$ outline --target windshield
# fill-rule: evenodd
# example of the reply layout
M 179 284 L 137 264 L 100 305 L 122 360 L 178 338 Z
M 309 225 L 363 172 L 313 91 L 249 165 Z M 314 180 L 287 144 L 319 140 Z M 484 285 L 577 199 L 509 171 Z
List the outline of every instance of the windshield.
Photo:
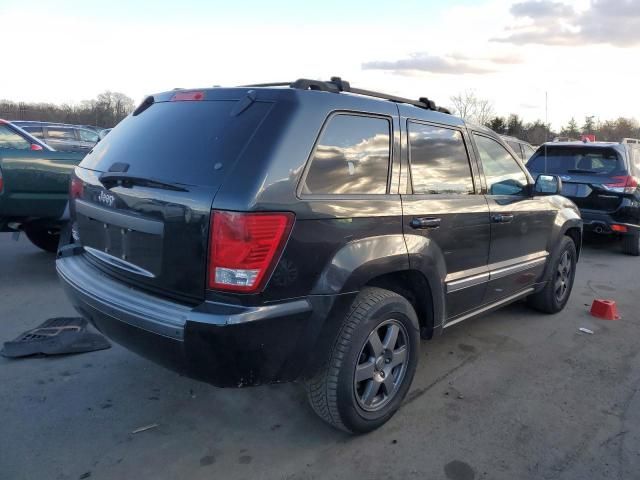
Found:
M 538 173 L 560 174 L 581 173 L 610 176 L 620 174 L 625 175 L 623 160 L 620 155 L 612 148 L 575 147 L 541 147 L 532 157 L 527 166 L 530 171 Z

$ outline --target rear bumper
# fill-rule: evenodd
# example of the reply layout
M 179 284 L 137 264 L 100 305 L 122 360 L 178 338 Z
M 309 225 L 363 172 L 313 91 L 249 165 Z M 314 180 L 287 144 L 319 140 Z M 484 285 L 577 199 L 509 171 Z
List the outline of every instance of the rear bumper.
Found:
M 67 294 L 76 309 L 105 335 L 129 349 L 153 361 L 191 377 L 222 387 L 255 385 L 293 380 L 303 374 L 308 366 L 316 363 L 317 342 L 323 329 L 324 321 L 332 310 L 346 303 L 343 296 L 317 296 L 264 306 L 248 307 L 207 302 L 195 307 L 186 306 L 130 287 L 108 276 L 89 263 L 81 253 L 57 259 L 57 271 Z
M 604 212 L 593 210 L 580 210 L 583 221 L 585 231 L 600 233 L 605 234 L 620 233 L 614 232 L 611 228 L 612 225 L 621 225 L 627 227 L 627 233 L 634 233 L 640 231 L 640 220 L 635 215 L 631 215 L 628 211 Z M 640 214 L 640 208 L 637 213 Z

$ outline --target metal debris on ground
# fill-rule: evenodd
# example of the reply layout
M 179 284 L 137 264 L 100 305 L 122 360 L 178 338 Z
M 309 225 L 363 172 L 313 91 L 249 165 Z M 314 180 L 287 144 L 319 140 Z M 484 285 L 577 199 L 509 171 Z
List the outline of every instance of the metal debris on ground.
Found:
M 583 327 L 582 327 L 578 329 L 580 330 L 578 331 L 588 334 L 593 335 L 594 333 L 595 332 L 591 330 Z
M 111 348 L 109 341 L 100 334 L 89 331 L 87 321 L 82 318 L 58 317 L 49 319 L 36 328 L 23 333 L 13 340 L 4 343 L 4 347 L 0 353 L 4 356 L 10 358 L 19 358 L 38 354 L 55 355 L 81 353 Z
M 136 429 L 131 432 L 133 434 L 141 433 L 142 432 L 155 428 L 159 427 L 159 424 L 154 423 L 154 424 L 147 425 Z

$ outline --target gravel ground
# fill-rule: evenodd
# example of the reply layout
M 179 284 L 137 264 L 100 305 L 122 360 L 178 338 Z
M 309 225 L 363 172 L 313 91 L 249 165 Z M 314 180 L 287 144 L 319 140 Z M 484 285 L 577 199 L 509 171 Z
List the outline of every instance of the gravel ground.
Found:
M 640 473 L 640 360 L 638 342 L 640 332 L 638 274 L 640 259 L 624 256 L 609 242 L 586 244 L 569 306 L 557 316 L 547 316 L 532 312 L 521 303 L 450 328 L 442 337 L 423 343 L 420 364 L 405 405 L 386 426 L 368 435 L 354 438 L 333 430 L 313 416 L 300 386 L 294 384 L 225 391 L 178 376 L 115 345 L 110 350 L 56 358 L 0 359 L 0 478 L 9 480 L 32 479 L 254 479 L 376 478 L 469 480 L 476 479 L 633 479 Z M 24 237 L 15 243 L 8 234 L 0 234 L 0 341 L 5 341 L 53 316 L 75 315 L 58 284 L 52 257 L 33 248 Z M 609 323 L 589 316 L 588 307 L 595 296 L 616 299 L 623 319 Z M 159 426 L 133 435 L 134 429 L 153 424 Z M 578 332 L 580 326 L 594 330 L 594 336 Z

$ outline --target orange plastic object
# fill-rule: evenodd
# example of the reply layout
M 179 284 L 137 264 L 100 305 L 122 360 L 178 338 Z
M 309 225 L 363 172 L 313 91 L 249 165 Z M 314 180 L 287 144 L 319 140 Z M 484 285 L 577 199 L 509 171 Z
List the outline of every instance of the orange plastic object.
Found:
M 606 320 L 616 320 L 620 319 L 617 309 L 616 302 L 612 300 L 599 299 L 595 299 L 593 302 L 590 313 L 594 316 Z

